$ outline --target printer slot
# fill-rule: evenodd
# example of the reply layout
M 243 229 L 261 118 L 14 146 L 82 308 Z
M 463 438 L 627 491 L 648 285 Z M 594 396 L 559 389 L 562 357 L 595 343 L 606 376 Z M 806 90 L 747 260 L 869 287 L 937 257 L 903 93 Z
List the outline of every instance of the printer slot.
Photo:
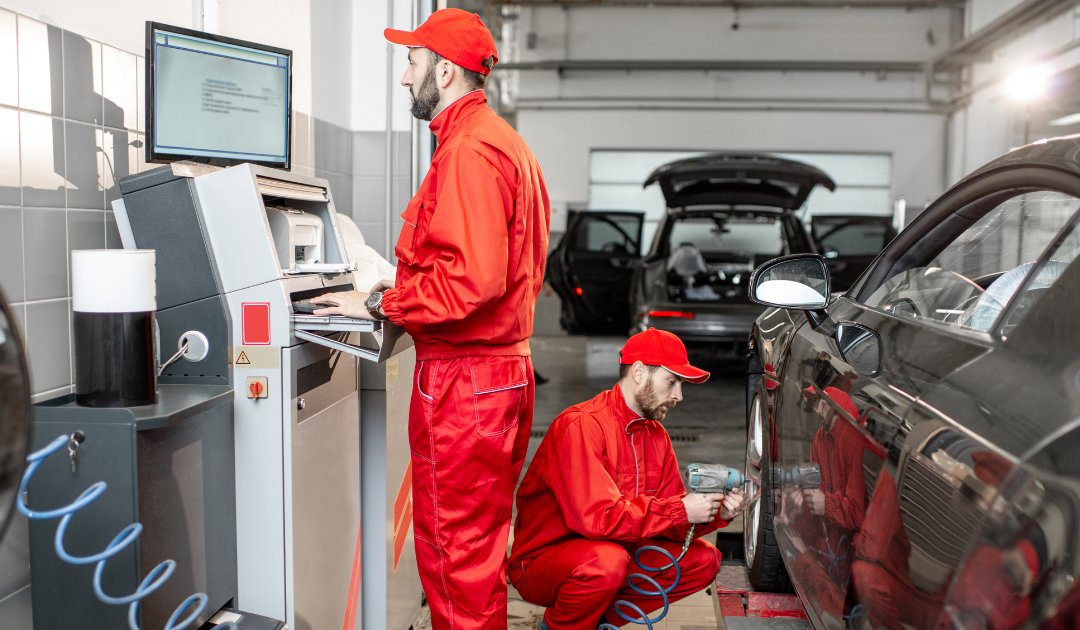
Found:
M 264 190 L 263 203 L 280 269 L 283 274 L 302 274 L 306 273 L 339 274 L 357 270 L 356 264 L 348 262 L 344 249 L 337 236 L 336 221 L 330 203 L 326 200 L 309 200 L 284 197 L 268 194 Z

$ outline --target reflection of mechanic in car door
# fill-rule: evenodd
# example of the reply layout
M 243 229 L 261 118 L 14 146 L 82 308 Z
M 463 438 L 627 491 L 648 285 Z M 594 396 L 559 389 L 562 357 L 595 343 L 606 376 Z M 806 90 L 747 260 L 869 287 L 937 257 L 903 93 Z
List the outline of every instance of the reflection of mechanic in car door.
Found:
M 541 287 L 549 237 L 550 205 L 540 167 L 523 139 L 488 106 L 483 86 L 497 58 L 492 35 L 476 15 L 457 9 L 438 10 L 413 32 L 385 30 L 387 41 L 408 47 L 409 63 L 401 84 L 411 90 L 413 116 L 427 121 L 439 142 L 428 173 L 402 215 L 404 223 L 395 251 L 399 260 L 396 282 L 381 281 L 370 297 L 358 292 L 330 293 L 318 298 L 337 305 L 315 313 L 387 319 L 405 328 L 415 340 L 417 365 L 409 416 L 416 550 L 419 570 L 435 629 L 506 628 L 506 553 L 514 490 L 527 450 L 533 410 L 534 385 L 529 346 L 537 297 Z
M 804 499 L 811 514 L 824 517 L 830 524 L 848 532 L 854 532 L 860 528 L 865 511 L 865 480 L 863 470 L 863 452 L 867 446 L 866 439 L 850 422 L 858 422 L 859 412 L 848 394 L 835 387 L 829 387 L 824 390 L 825 396 L 819 397 L 814 409 L 823 426 L 815 433 L 811 449 L 811 460 L 820 465 L 822 482 L 818 488 L 804 490 Z M 808 397 L 817 395 L 810 388 Z M 841 418 L 841 413 L 847 414 L 848 419 Z
M 685 494 L 671 440 L 662 425 L 668 409 L 682 400 L 682 382 L 703 383 L 710 374 L 689 365 L 684 345 L 674 334 L 652 328 L 629 339 L 620 354 L 620 379 L 613 389 L 564 411 L 553 421 L 517 492 L 518 512 L 508 577 L 525 600 L 547 608 L 541 628 L 593 630 L 603 615 L 608 622 L 622 625 L 612 602 L 626 599 L 648 613 L 663 605 L 659 597 L 641 595 L 627 586 L 626 575 L 638 568 L 630 560 L 643 545 L 658 546 L 678 556 L 690 524 L 701 524 L 682 562 L 680 584 L 667 595 L 672 603 L 704 588 L 715 580 L 721 553 L 702 536 L 725 525 L 748 506 L 739 488 L 724 494 Z M 654 552 L 644 552 L 642 562 L 656 567 L 666 563 Z M 653 576 L 664 589 L 671 585 L 674 571 Z

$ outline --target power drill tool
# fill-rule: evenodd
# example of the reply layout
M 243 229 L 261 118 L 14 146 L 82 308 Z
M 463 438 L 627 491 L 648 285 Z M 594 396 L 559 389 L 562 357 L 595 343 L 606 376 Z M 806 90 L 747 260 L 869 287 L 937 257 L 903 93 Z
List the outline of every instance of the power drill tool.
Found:
M 814 462 L 796 464 L 790 471 L 785 471 L 781 464 L 773 464 L 772 473 L 773 488 L 779 488 L 786 484 L 794 483 L 802 490 L 815 490 L 821 485 L 822 481 L 820 466 Z
M 710 464 L 692 463 L 687 466 L 684 475 L 684 481 L 689 492 L 707 494 L 723 494 L 743 485 L 745 481 L 743 473 L 736 469 L 720 464 Z M 696 525 L 691 525 L 687 533 L 679 560 L 683 557 L 692 541 Z

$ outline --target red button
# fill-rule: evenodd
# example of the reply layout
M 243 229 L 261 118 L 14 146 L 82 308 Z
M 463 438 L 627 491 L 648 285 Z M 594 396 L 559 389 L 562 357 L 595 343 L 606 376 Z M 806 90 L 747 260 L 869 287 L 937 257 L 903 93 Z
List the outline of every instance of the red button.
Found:
M 250 386 L 250 391 L 254 397 L 259 397 L 262 392 L 263 388 L 262 383 L 258 381 L 253 381 Z

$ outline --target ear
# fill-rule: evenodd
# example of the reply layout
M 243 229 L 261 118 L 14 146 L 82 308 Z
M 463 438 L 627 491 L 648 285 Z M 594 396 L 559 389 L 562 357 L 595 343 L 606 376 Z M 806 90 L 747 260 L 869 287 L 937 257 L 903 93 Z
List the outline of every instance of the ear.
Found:
M 642 361 L 636 361 L 631 368 L 631 375 L 635 384 L 639 386 L 645 383 L 649 376 L 649 370 Z
M 447 89 L 454 80 L 457 73 L 455 64 L 448 60 L 444 59 L 440 61 L 436 70 L 436 78 L 437 84 L 440 89 Z

